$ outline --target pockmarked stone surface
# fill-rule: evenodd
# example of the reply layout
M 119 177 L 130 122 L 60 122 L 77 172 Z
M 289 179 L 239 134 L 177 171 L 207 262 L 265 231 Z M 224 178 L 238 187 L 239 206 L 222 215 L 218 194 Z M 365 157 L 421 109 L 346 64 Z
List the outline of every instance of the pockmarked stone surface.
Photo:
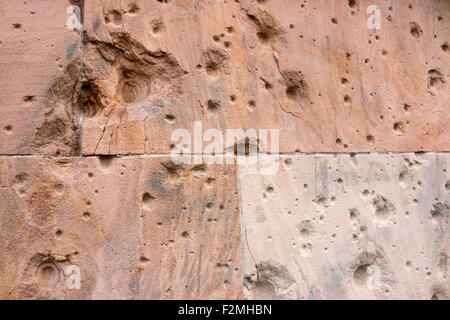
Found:
M 245 166 L 239 169 L 243 223 L 244 263 L 244 297 L 248 299 L 450 299 L 450 282 L 448 273 L 450 188 L 450 156 L 446 154 L 408 154 L 384 155 L 311 155 L 285 156 L 281 161 L 279 174 L 271 176 L 248 175 Z
M 450 299 L 449 257 L 450 166 L 450 2 L 446 0 L 370 1 L 366 0 L 316 1 L 272 0 L 45 0 L 2 1 L 0 10 L 0 299 Z M 177 151 L 193 156 L 191 164 L 175 163 L 169 154 Z M 260 162 L 234 162 L 259 158 Z
M 33 154 L 76 155 L 80 154 L 80 108 L 78 99 L 80 90 L 78 78 L 80 73 L 81 47 L 81 32 L 71 26 L 75 26 L 81 13 L 77 17 L 71 6 L 75 1 L 29 0 L 27 1 L 2 1 L 0 12 L 0 69 L 0 154 Z
M 84 154 L 168 153 L 177 141 L 171 141 L 171 133 L 179 127 L 193 132 L 194 121 L 201 121 L 205 131 L 210 128 L 280 129 L 280 152 L 448 151 L 450 146 L 448 123 L 450 111 L 449 68 L 450 2 L 437 0 L 380 2 L 367 13 L 373 1 L 333 1 L 323 0 L 304 2 L 283 0 L 279 1 L 187 1 L 97 0 L 85 5 L 85 28 L 87 36 L 82 74 L 85 116 L 82 141 Z
M 91 158 L 61 158 L 57 159 L 0 157 L 0 299 L 236 299 L 242 297 L 242 272 L 239 209 L 235 167 L 231 165 L 177 165 L 167 157 Z

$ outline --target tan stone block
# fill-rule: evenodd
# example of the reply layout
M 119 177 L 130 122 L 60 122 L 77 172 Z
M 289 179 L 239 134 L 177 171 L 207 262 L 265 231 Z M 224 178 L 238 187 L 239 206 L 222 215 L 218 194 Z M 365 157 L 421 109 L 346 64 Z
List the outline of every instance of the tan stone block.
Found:
M 280 152 L 449 151 L 449 60 L 448 41 L 450 19 L 448 2 L 430 1 L 397 2 L 393 4 L 380 3 L 381 29 L 369 30 L 366 23 L 370 16 L 365 10 L 373 3 L 363 0 L 350 3 L 346 1 L 332 3 L 322 0 L 302 4 L 291 1 L 175 1 L 169 2 L 111 0 L 93 3 L 86 13 L 86 28 L 88 40 L 84 54 L 84 86 L 92 103 L 86 106 L 86 117 L 83 124 L 83 154 L 168 153 L 172 147 L 171 134 L 177 127 L 192 131 L 194 120 L 202 121 L 204 130 L 217 128 L 223 131 L 230 128 L 280 129 Z
M 31 0 L 22 2 L 12 1 L 2 2 L 0 30 L 0 63 L 1 67 L 0 84 L 0 109 L 2 114 L 0 118 L 0 154 L 38 154 L 79 155 L 79 109 L 77 89 L 81 51 L 81 39 L 79 31 L 70 30 L 65 24 L 73 13 L 68 13 L 69 1 Z
M 0 159 L 0 292 L 1 299 L 34 299 L 39 298 L 70 299 L 236 299 L 242 297 L 242 271 L 239 206 L 235 165 L 175 165 L 168 157 L 84 158 L 65 158 L 9 157 Z M 79 268 L 80 289 L 74 289 L 74 268 Z

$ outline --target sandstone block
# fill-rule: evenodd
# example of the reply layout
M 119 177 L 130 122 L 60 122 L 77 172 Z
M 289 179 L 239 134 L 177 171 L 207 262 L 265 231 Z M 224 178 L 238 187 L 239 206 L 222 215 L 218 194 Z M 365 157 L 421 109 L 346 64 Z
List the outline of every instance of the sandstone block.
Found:
M 287 1 L 127 1 L 94 1 L 86 11 L 85 25 L 87 40 L 84 56 L 83 84 L 87 98 L 83 128 L 83 154 L 167 153 L 172 149 L 171 133 L 179 127 L 193 131 L 193 121 L 201 121 L 205 130 L 215 128 L 222 130 L 235 128 L 280 129 L 280 152 L 449 151 L 449 71 L 448 67 L 449 3 L 444 1 L 427 1 L 379 3 L 380 29 L 369 30 L 367 26 L 369 1 L 347 1 L 333 2 L 322 0 L 306 3 Z
M 71 1 L 30 0 L 20 2 L 5 1 L 1 7 L 0 40 L 0 63 L 2 72 L 0 76 L 0 107 L 2 115 L 0 119 L 0 154 L 33 154 L 76 155 L 80 153 L 79 133 L 80 125 L 80 115 L 78 78 L 80 73 L 81 55 L 81 40 L 80 31 L 68 28 L 69 19 L 74 19 L 74 12 L 70 9 Z
M 0 253 L 0 298 L 5 299 L 235 299 L 242 297 L 242 273 L 239 208 L 235 170 L 235 166 L 205 165 L 175 165 L 168 157 L 92 158 L 67 158 L 53 159 L 14 157 L 0 159 Z M 80 278 L 77 284 L 75 271 Z

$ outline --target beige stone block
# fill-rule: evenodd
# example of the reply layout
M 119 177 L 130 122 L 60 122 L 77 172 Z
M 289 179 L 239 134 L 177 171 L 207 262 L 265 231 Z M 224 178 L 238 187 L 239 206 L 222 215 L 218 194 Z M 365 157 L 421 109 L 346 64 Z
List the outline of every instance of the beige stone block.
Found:
M 250 299 L 449 299 L 450 281 L 448 277 L 449 235 L 450 182 L 448 174 L 450 167 L 450 159 L 448 153 L 408 154 L 328 155 L 301 155 L 285 156 L 281 159 L 280 170 L 276 175 L 267 176 L 247 174 L 249 168 L 240 167 L 239 172 L 243 221 L 245 284 L 244 297 Z

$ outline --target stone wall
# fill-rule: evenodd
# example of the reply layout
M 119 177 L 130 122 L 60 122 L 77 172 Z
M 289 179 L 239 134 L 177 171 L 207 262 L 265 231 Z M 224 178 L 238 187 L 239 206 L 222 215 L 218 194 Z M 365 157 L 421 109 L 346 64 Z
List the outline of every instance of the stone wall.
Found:
M 446 0 L 315 0 L 29 0 L 18 3 L 4 1 L 0 8 L 0 111 L 0 299 L 449 299 L 448 257 L 449 253 L 450 167 L 450 2 Z M 208 141 L 195 139 L 200 122 L 203 134 L 213 128 L 225 138 L 229 129 L 253 129 L 260 134 L 257 138 L 244 137 L 224 142 L 211 151 Z M 182 128 L 194 139 L 183 147 L 191 163 L 180 163 L 172 133 Z M 268 159 L 277 165 L 268 175 L 262 163 L 238 162 L 272 151 Z M 261 130 L 279 130 L 279 141 L 261 138 Z

